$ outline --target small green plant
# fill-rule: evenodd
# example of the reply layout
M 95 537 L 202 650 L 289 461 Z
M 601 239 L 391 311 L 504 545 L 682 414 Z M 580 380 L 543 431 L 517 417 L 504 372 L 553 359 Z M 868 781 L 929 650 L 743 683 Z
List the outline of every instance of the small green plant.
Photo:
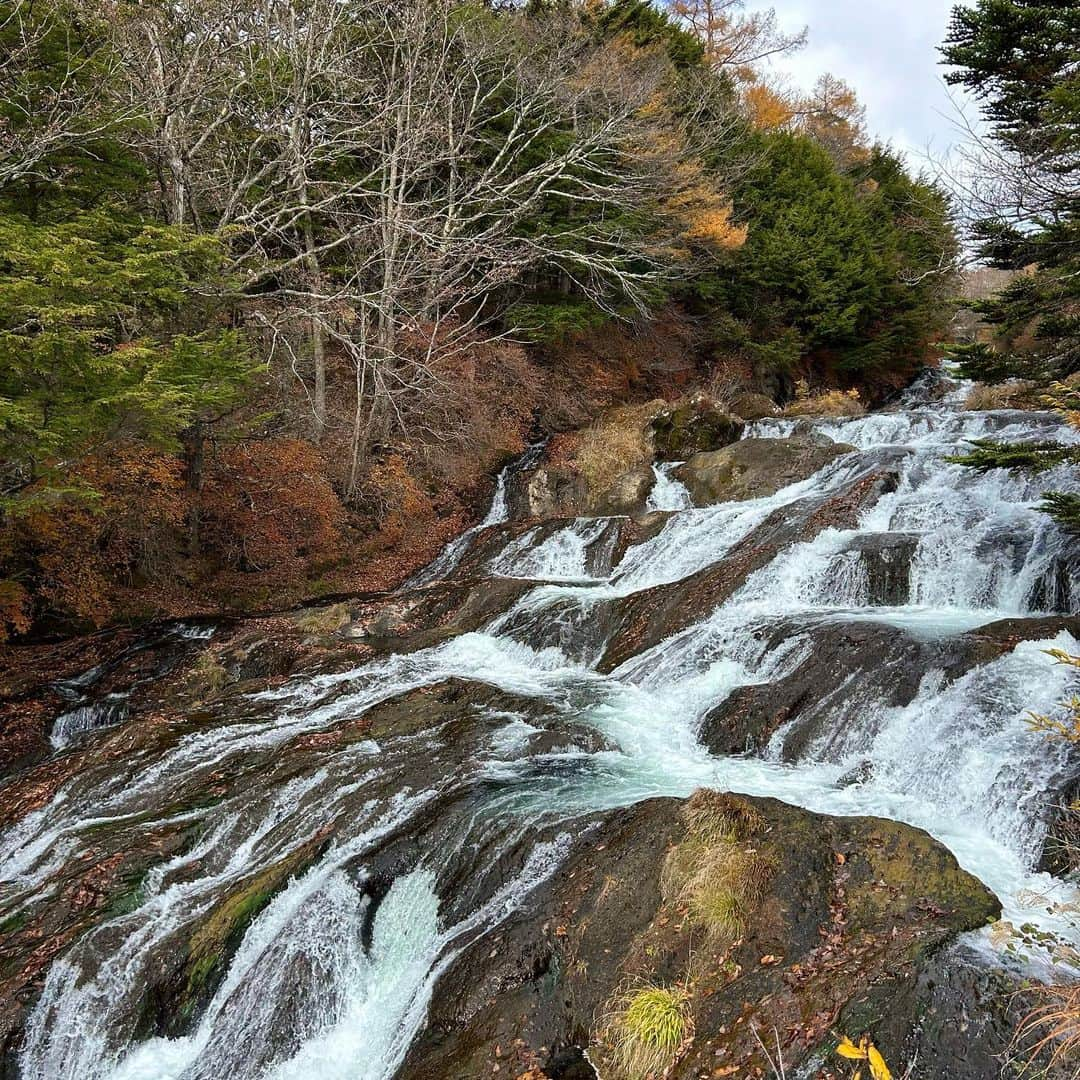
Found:
M 608 1027 L 607 1037 L 612 1047 L 612 1061 L 618 1075 L 626 1080 L 644 1080 L 648 1077 L 661 1075 L 674 1064 L 682 1047 L 692 1038 L 693 1026 L 689 1005 L 691 995 L 682 987 L 662 987 L 650 985 L 630 992 L 615 1012 Z

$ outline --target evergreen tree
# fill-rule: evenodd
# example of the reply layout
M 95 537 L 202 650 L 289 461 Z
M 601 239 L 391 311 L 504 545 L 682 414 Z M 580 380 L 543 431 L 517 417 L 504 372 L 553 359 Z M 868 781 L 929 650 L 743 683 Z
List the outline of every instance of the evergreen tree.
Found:
M 981 0 L 972 7 L 956 7 L 943 52 L 950 82 L 965 86 L 979 101 L 992 130 L 973 228 L 980 255 L 992 266 L 1022 272 L 998 295 L 975 306 L 998 334 L 997 345 L 977 344 L 951 349 L 959 375 L 994 384 L 1017 376 L 1044 387 L 1056 380 L 1070 379 L 1080 371 L 1080 18 L 1080 2 L 1033 3 L 1028 0 Z M 1012 447 L 986 441 L 960 461 L 982 469 L 994 466 L 1042 470 L 1048 461 L 1075 461 L 1072 450 L 1037 447 Z M 1059 521 L 1074 526 L 1080 517 L 1072 496 L 1048 495 L 1045 506 Z

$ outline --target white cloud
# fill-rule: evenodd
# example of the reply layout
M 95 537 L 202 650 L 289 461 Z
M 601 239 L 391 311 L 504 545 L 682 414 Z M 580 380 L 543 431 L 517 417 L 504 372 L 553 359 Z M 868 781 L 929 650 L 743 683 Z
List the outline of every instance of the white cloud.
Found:
M 889 0 L 861 3 L 856 0 L 777 0 L 775 6 L 780 24 L 789 31 L 808 26 L 809 44 L 799 53 L 777 59 L 774 70 L 788 75 L 795 85 L 806 90 L 826 70 L 850 83 L 867 109 L 868 125 L 872 134 L 908 154 L 911 164 L 917 167 L 928 151 L 940 158 L 957 139 L 949 93 L 944 84 L 938 48 L 944 39 L 954 0 Z

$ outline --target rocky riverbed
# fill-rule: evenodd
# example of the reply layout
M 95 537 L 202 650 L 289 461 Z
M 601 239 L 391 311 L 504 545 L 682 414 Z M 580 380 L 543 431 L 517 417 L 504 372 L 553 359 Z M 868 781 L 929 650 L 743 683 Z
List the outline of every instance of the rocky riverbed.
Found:
M 1058 806 L 1077 781 L 1076 759 L 1026 730 L 1026 709 L 1049 710 L 1072 689 L 1045 649 L 1078 646 L 1080 598 L 1075 545 L 1032 508 L 1043 485 L 1002 473 L 976 477 L 946 460 L 971 437 L 1074 438 L 1046 414 L 964 411 L 961 387 L 944 397 L 927 383 L 890 411 L 849 419 L 735 421 L 694 406 L 678 416 L 652 411 L 625 475 L 604 475 L 602 500 L 537 450 L 502 477 L 491 514 L 405 589 L 272 617 L 107 636 L 59 651 L 64 677 L 9 686 L 15 725 L 0 804 L 0 1029 L 3 1076 L 37 1080 L 268 1078 L 635 1077 L 628 1012 L 639 994 L 655 990 L 673 1001 L 680 1036 L 652 1066 L 655 1075 L 706 1076 L 844 1076 L 837 1037 L 869 1034 L 899 1076 L 981 1080 L 1004 1062 L 1022 1005 L 1017 986 L 1071 970 L 1073 866 L 1050 848 Z

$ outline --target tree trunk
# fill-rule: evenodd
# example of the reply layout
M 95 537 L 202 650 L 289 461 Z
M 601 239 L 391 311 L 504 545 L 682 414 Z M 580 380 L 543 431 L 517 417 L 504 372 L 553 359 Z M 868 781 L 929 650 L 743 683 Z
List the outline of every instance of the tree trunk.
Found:
M 198 556 L 201 552 L 200 521 L 200 504 L 204 465 L 205 431 L 201 421 L 197 421 L 184 433 L 183 442 L 187 467 L 186 472 L 187 487 L 190 502 L 187 522 L 189 555 Z

